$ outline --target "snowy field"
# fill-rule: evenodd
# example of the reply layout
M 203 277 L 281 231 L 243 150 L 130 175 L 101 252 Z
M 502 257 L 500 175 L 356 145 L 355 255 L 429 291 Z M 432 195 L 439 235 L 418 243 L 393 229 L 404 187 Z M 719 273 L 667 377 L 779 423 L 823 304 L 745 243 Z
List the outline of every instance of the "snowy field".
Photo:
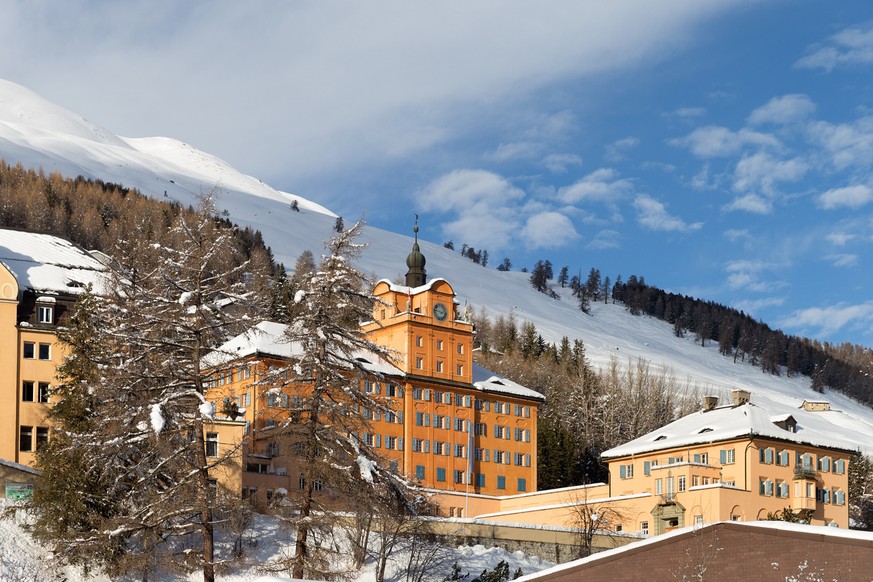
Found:
M 51 553 L 34 540 L 26 531 L 23 516 L 0 520 L 0 582 L 110 582 L 110 577 L 96 573 L 87 574 L 75 567 L 59 567 L 53 562 Z M 268 582 L 291 580 L 287 574 L 265 572 L 262 566 L 293 551 L 293 536 L 286 533 L 276 520 L 257 514 L 253 524 L 244 537 L 244 555 L 241 561 L 219 571 L 217 578 L 224 582 Z M 441 581 L 452 572 L 453 564 L 458 563 L 462 574 L 469 573 L 468 581 L 486 569 L 491 570 L 503 560 L 507 563 L 511 573 L 520 568 L 524 574 L 531 574 L 552 567 L 553 563 L 518 552 L 511 553 L 499 548 L 488 548 L 479 545 L 445 548 L 445 553 L 425 579 L 429 581 Z M 406 580 L 405 569 L 409 556 L 404 550 L 391 555 L 386 568 L 386 581 L 402 582 Z M 359 573 L 350 575 L 349 582 L 371 582 L 375 580 L 374 563 L 371 559 Z M 200 571 L 184 576 L 166 573 L 156 578 L 162 581 L 184 580 L 192 582 L 203 580 Z M 231 542 L 219 533 L 218 552 L 225 555 L 229 554 Z M 140 576 L 132 575 L 129 580 L 141 580 Z M 0 509 L 6 507 L 0 499 Z

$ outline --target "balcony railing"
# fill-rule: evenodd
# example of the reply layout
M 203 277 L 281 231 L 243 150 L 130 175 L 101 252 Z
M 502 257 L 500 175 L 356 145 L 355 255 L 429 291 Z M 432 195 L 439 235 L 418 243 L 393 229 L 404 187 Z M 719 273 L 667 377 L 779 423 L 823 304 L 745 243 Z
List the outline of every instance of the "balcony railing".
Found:
M 796 464 L 794 470 L 794 479 L 818 480 L 818 472 L 814 466 L 807 466 L 800 464 Z

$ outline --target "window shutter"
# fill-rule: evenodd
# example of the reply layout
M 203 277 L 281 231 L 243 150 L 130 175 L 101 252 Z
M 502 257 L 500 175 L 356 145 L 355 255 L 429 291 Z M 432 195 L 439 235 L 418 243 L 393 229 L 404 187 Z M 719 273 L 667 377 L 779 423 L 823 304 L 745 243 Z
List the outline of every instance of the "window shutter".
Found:
M 381 437 L 382 436 L 377 434 L 375 437 L 375 445 L 377 448 L 381 448 L 382 444 Z
M 720 463 L 724 465 L 727 461 L 727 451 L 725 450 L 720 450 Z
M 404 450 L 404 439 L 403 437 L 399 437 L 397 442 L 398 444 L 398 446 L 397 450 Z
M 626 467 L 625 465 L 621 465 L 620 468 L 620 478 L 624 479 L 625 477 L 626 479 Z
M 651 466 L 651 462 L 649 461 L 644 461 L 644 475 L 648 475 L 650 474 Z

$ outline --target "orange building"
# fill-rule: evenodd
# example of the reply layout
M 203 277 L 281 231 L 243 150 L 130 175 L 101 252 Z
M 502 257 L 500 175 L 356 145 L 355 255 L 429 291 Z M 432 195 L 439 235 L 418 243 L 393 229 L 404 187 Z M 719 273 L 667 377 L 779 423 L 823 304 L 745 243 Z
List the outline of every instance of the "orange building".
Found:
M 416 241 L 409 256 L 406 286 L 383 280 L 375 284 L 373 320 L 361 326 L 371 341 L 390 350 L 395 361 L 389 362 L 372 354 L 359 354 L 358 358 L 374 375 L 361 387 L 381 398 L 388 412 L 360 410 L 370 429 L 360 435 L 390 465 L 425 488 L 462 493 L 497 495 L 536 491 L 536 429 L 538 409 L 545 399 L 541 394 L 497 376 L 472 362 L 474 326 L 459 308 L 452 286 L 444 279 L 426 281 L 423 256 Z M 244 418 L 251 429 L 248 436 L 244 480 L 245 493 L 265 500 L 281 489 L 298 488 L 303 482 L 295 467 L 294 458 L 273 435 L 274 426 L 289 419 L 288 409 L 295 397 L 295 388 L 258 386 L 271 367 L 283 367 L 295 358 L 295 347 L 286 340 L 284 325 L 266 322 L 222 346 L 217 353 L 233 355 L 212 378 L 207 397 L 215 402 L 217 410 Z M 462 513 L 461 505 L 445 511 L 454 515 Z

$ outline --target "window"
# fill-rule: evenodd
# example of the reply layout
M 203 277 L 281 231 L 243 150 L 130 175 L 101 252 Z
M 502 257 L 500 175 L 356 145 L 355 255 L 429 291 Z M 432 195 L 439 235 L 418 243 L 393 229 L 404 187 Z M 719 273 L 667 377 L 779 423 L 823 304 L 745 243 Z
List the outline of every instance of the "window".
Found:
M 759 483 L 759 495 L 772 496 L 773 492 L 773 484 L 771 480 L 765 479 L 761 479 Z
M 779 452 L 776 456 L 775 461 L 776 465 L 783 466 L 787 466 L 789 463 L 789 452 L 785 450 Z
M 437 340 L 436 341 L 436 348 L 438 351 L 442 351 L 443 349 L 443 340 L 439 339 Z
M 633 464 L 626 464 L 620 466 L 620 478 L 625 479 L 629 479 L 633 478 Z
M 497 479 L 497 489 L 500 490 L 505 490 L 506 486 L 506 477 L 504 476 L 498 476 Z
M 454 456 L 458 458 L 465 458 L 465 446 L 460 444 L 455 444 L 454 447 Z
M 460 470 L 454 470 L 454 483 L 459 484 L 463 484 L 464 482 L 464 471 Z
M 485 487 L 485 474 L 480 473 L 476 475 L 476 486 L 479 487 Z
M 464 352 L 464 344 L 462 343 L 458 343 L 457 346 L 457 353 L 459 354 L 463 354 Z
M 649 525 L 648 521 L 641 521 L 640 524 L 640 532 L 644 535 L 648 535 L 649 533 Z
M 423 358 L 417 357 L 416 360 L 416 369 L 423 369 L 424 365 Z
M 845 492 L 841 490 L 835 490 L 833 493 L 834 499 L 834 503 L 838 505 L 845 505 Z
M 825 472 L 830 472 L 831 468 L 831 459 L 828 457 L 823 457 L 819 459 L 819 470 Z
M 487 424 L 485 423 L 476 422 L 474 425 L 474 434 L 478 436 L 487 436 Z
M 415 422 L 416 426 L 422 426 L 427 427 L 430 423 L 430 416 L 428 413 L 420 412 L 416 412 L 416 418 Z
M 425 476 L 425 466 L 421 465 L 416 465 L 415 469 L 415 473 L 416 479 L 423 480 L 424 480 Z
M 771 448 L 766 448 L 759 451 L 760 458 L 760 462 L 767 464 L 772 464 L 774 460 L 774 450 Z
M 33 450 L 33 427 L 27 426 L 21 426 L 19 434 L 19 450 L 23 452 L 29 452 Z
M 495 424 L 494 427 L 494 437 L 497 438 L 503 438 L 503 430 L 504 430 L 503 426 Z
M 515 416 L 520 417 L 522 416 L 522 407 L 519 403 L 514 405 L 514 410 Z
M 45 324 L 53 324 L 53 307 L 49 306 L 44 306 L 40 305 L 38 308 L 38 322 Z
M 218 457 L 218 448 L 219 442 L 218 437 L 218 433 L 208 432 L 206 434 L 206 457 Z
M 516 452 L 514 455 L 514 464 L 517 466 L 522 466 L 523 464 L 523 455 L 520 453 Z
M 43 360 L 51 360 L 50 349 L 50 344 L 46 343 L 39 343 L 38 350 L 38 359 Z
M 514 435 L 515 441 L 519 441 L 519 442 L 523 441 L 524 437 L 524 430 L 520 428 L 515 428 L 514 433 Z
M 777 495 L 782 498 L 787 498 L 789 495 L 789 486 L 788 482 L 781 481 L 783 482 L 777 482 Z
M 397 437 L 385 435 L 385 448 L 391 450 L 396 450 L 397 446 Z
M 28 359 L 35 359 L 35 342 L 23 342 L 23 358 Z
M 456 368 L 456 375 L 461 376 L 463 375 L 463 365 L 458 364 Z
M 22 401 L 30 402 L 34 402 L 34 382 L 30 381 L 23 381 L 22 384 Z
M 445 482 L 446 480 L 446 469 L 444 468 L 437 468 L 436 471 L 436 480 L 439 482 Z
M 413 438 L 412 441 L 412 451 L 415 452 L 423 452 L 422 440 L 417 438 Z
M 504 453 L 503 451 L 495 450 L 494 453 L 494 462 L 496 463 L 500 463 L 500 464 L 504 463 Z
M 522 478 L 518 478 L 517 489 L 520 492 L 525 492 L 526 490 L 526 479 Z
M 703 524 L 704 523 L 702 515 L 697 515 L 695 516 L 694 517 L 694 524 L 698 526 Z
M 735 449 L 721 449 L 720 452 L 720 464 L 733 464 L 735 461 Z
M 36 449 L 38 450 L 42 447 L 48 443 L 49 433 L 49 429 L 46 427 L 36 427 Z
M 686 490 L 686 477 L 684 476 L 679 476 L 678 479 L 678 492 L 682 492 Z
M 663 480 L 659 478 L 655 480 L 655 492 L 658 496 L 659 495 L 663 494 Z
M 50 395 L 50 384 L 46 382 L 39 382 L 38 385 L 37 400 L 41 403 L 48 403 Z
M 415 345 L 418 347 L 422 347 L 423 345 L 423 340 L 422 336 L 416 336 L 415 339 Z
M 394 384 L 386 384 L 386 395 L 390 397 L 402 397 L 402 388 Z
M 465 420 L 462 418 L 455 418 L 454 421 L 454 427 L 455 431 L 464 432 L 465 432 Z
M 834 466 L 834 472 L 837 474 L 844 474 L 845 472 L 845 460 L 841 459 L 839 459 L 835 461 Z
M 436 372 L 441 373 L 443 372 L 443 367 L 444 363 L 441 361 L 437 361 L 436 366 Z

